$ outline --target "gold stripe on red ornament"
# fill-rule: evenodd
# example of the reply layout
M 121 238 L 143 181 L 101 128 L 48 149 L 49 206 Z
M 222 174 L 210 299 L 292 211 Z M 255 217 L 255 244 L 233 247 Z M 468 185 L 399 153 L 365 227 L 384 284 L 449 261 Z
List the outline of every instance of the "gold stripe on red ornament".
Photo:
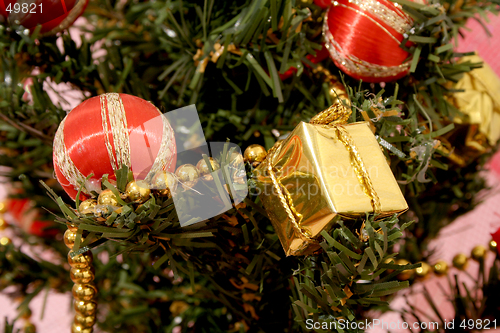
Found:
M 91 191 L 101 192 L 101 179 L 104 174 L 108 174 L 111 181 L 115 180 L 114 172 L 125 165 L 132 171 L 136 180 L 148 179 L 160 171 L 174 171 L 176 160 L 176 148 L 173 130 L 168 121 L 154 105 L 140 98 L 125 94 L 109 93 L 86 100 L 71 111 L 62 122 L 57 132 L 54 142 L 54 168 L 58 180 L 70 197 L 75 198 L 81 183 L 85 184 L 80 197 L 81 201 L 87 199 Z M 90 174 L 94 175 L 88 181 L 84 179 Z

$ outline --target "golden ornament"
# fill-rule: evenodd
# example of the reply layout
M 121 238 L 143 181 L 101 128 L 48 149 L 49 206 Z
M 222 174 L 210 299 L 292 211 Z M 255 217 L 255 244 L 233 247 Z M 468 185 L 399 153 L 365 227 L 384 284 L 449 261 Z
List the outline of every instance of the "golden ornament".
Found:
M 36 326 L 32 323 L 28 321 L 24 324 L 24 328 L 23 332 L 26 333 L 36 333 Z
M 177 180 L 175 176 L 171 173 L 166 171 L 159 171 L 153 178 L 151 182 L 151 188 L 155 190 L 158 195 L 164 197 L 172 197 L 172 193 L 176 192 L 177 186 Z
M 72 249 L 74 245 L 76 238 L 77 233 L 76 232 L 71 230 L 72 229 L 67 229 L 64 234 L 64 242 L 66 246 L 70 249 Z M 82 236 L 81 238 L 81 242 L 83 242 L 84 238 Z
M 267 155 L 267 151 L 266 150 L 263 146 L 256 144 L 252 144 L 245 149 L 244 154 L 244 160 L 249 163 L 252 164 L 255 162 L 263 162 Z
M 198 183 L 199 175 L 197 169 L 194 165 L 190 164 L 186 164 L 179 166 L 176 171 L 175 174 L 178 180 L 185 189 L 187 189 L 191 188 L 196 185 L 197 181 Z
M 73 232 L 76 232 L 78 230 L 78 226 L 74 224 L 72 224 L 68 222 L 66 224 L 69 230 Z
M 403 281 L 411 279 L 415 273 L 415 270 L 413 269 L 408 269 L 410 270 L 405 270 L 398 274 L 397 277 L 399 280 L 403 280 Z M 404 259 L 399 259 L 397 260 L 396 260 L 395 264 L 401 266 L 410 264 L 410 262 Z
M 7 211 L 5 202 L 0 202 L 0 214 L 2 214 L 6 212 Z
M 489 243 L 489 247 L 491 251 L 496 252 L 497 252 L 497 249 L 498 245 L 496 241 L 495 240 L 491 240 Z
M 75 311 L 84 316 L 86 316 L 95 315 L 97 307 L 96 303 L 91 301 L 87 301 L 75 300 L 74 305 L 74 307 Z
M 443 275 L 447 274 L 448 270 L 448 264 L 443 260 L 439 260 L 439 261 L 435 263 L 433 267 L 434 271 L 437 275 Z
M 84 315 L 77 313 L 75 316 L 74 320 L 74 324 L 78 325 L 85 328 L 92 328 L 92 327 L 95 323 L 96 319 L 95 315 L 84 316 Z
M 139 181 L 132 181 L 127 184 L 125 191 L 130 201 L 136 203 L 143 203 L 147 201 L 149 199 L 151 191 L 149 188 L 149 186 L 146 181 L 141 180 L 137 180 Z
M 11 243 L 11 240 L 7 237 L 1 237 L 0 240 L 0 245 L 5 246 Z
M 90 267 L 93 261 L 93 257 L 92 253 L 90 251 L 71 257 L 70 253 L 68 253 L 68 262 L 71 267 L 76 268 L 83 268 Z
M 473 248 L 471 252 L 471 256 L 474 260 L 479 261 L 484 260 L 487 254 L 487 248 L 482 245 L 478 245 Z
M 94 199 L 87 199 L 80 203 L 79 207 L 78 209 L 81 214 L 94 214 L 95 208 L 95 207 L 97 204 L 96 200 Z
M 90 284 L 74 284 L 72 290 L 73 295 L 75 299 L 80 300 L 86 301 L 90 301 L 94 299 L 97 293 L 97 291 L 94 285 Z
M 93 331 L 93 329 L 91 328 L 85 328 L 84 326 L 74 323 L 73 324 L 71 328 L 71 332 L 74 333 L 92 333 Z
M 210 171 L 205 159 L 201 159 L 197 164 L 196 167 L 199 174 L 201 178 L 205 181 L 211 181 L 213 180 L 213 176 Z M 209 160 L 213 171 L 220 169 L 220 165 L 216 159 L 210 157 Z
M 115 195 L 110 189 L 107 189 L 102 191 L 99 195 L 97 203 L 100 205 L 119 206 L 120 206 Z
M 6 221 L 2 218 L 0 216 L 0 230 L 4 230 L 7 226 L 7 225 Z
M 429 264 L 425 262 L 421 262 L 421 264 L 422 266 L 415 269 L 415 275 L 421 278 L 424 278 L 428 276 L 432 269 L 430 265 Z
M 468 259 L 466 255 L 462 253 L 458 253 L 460 254 L 455 255 L 452 261 L 453 262 L 453 266 L 457 268 L 457 269 L 464 270 L 466 269 L 468 261 Z
M 71 279 L 74 283 L 78 283 L 83 284 L 88 283 L 94 280 L 94 272 L 93 272 L 91 267 L 87 267 L 83 268 L 71 268 L 70 275 Z

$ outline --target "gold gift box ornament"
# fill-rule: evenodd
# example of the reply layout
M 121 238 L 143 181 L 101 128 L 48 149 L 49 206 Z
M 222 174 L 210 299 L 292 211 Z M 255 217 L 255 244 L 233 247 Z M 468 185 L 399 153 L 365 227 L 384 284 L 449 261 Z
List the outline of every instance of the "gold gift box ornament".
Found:
M 337 103 L 314 117 L 309 123 L 301 122 L 285 140 L 277 142 L 270 150 L 265 160 L 254 170 L 258 194 L 278 235 L 287 256 L 310 254 L 320 248 L 317 237 L 322 230 L 329 230 L 334 222 L 337 215 L 350 219 L 364 216 L 368 212 L 374 212 L 379 218 L 402 213 L 409 208 L 380 147 L 367 122 L 346 123 L 351 113 L 342 103 Z

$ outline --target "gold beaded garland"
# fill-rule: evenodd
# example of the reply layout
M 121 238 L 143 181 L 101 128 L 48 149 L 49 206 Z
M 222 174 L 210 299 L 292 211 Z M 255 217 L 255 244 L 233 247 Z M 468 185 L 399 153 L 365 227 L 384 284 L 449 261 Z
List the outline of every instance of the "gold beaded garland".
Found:
M 176 177 L 172 173 L 165 171 L 161 171 L 156 174 L 153 178 L 151 182 L 151 188 L 155 190 L 158 195 L 164 197 L 172 197 L 172 194 L 176 191 L 178 183 Z
M 71 229 L 67 229 L 64 234 L 64 242 L 66 246 L 70 249 L 72 249 L 74 245 L 76 239 L 76 235 L 77 235 L 76 231 L 72 231 L 75 229 L 73 228 Z M 83 237 L 82 237 L 81 238 L 82 243 L 84 239 Z
M 93 257 L 91 252 L 86 252 L 82 254 L 77 255 L 73 257 L 71 257 L 70 253 L 68 253 L 68 262 L 71 267 L 76 268 L 83 268 L 90 267 L 93 261 Z
M 78 208 L 78 211 L 82 214 L 94 214 L 95 210 L 95 205 L 96 207 L 97 203 L 95 199 L 88 199 L 82 202 L 81 202 Z
M 205 159 L 202 159 L 197 163 L 196 168 L 200 177 L 205 181 L 211 181 L 213 180 L 213 176 L 210 171 Z M 210 157 L 209 160 L 213 171 L 220 169 L 220 165 L 216 159 Z
M 498 245 L 496 241 L 495 240 L 491 240 L 489 243 L 489 247 L 491 251 L 496 252 L 497 252 Z
M 472 259 L 479 261 L 484 260 L 487 254 L 487 249 L 482 245 L 477 245 L 472 249 L 471 254 Z
M 5 237 L 1 237 L 0 240 L 0 245 L 5 246 L 11 243 L 11 240 L 7 237 L 3 236 Z
M 196 185 L 197 181 L 198 183 L 199 175 L 197 169 L 194 165 L 190 164 L 186 164 L 179 166 L 176 171 L 175 174 L 177 178 L 181 184 L 185 189 L 189 189 Z
M 424 278 L 428 276 L 432 269 L 430 265 L 429 264 L 425 262 L 421 262 L 421 264 L 422 266 L 415 269 L 415 275 L 421 278 Z
M 397 277 L 400 280 L 409 280 L 414 275 L 415 271 L 414 269 L 408 269 L 410 270 L 405 270 L 398 274 Z M 395 264 L 401 266 L 410 264 L 410 262 L 404 259 L 399 259 L 397 260 L 396 260 Z
M 85 316 L 93 315 L 96 313 L 97 305 L 95 302 L 91 301 L 75 300 L 74 305 L 74 307 L 75 311 Z
M 6 221 L 2 218 L 0 216 L 0 230 L 4 230 L 7 226 L 7 225 Z
M 452 261 L 453 262 L 453 266 L 460 270 L 465 270 L 467 266 L 468 260 L 467 256 L 465 254 L 461 253 L 455 255 Z
M 91 328 L 94 324 L 96 320 L 96 319 L 95 315 L 93 315 L 85 316 L 79 313 L 78 312 L 75 316 L 74 322 L 75 324 L 80 325 L 85 328 Z
M 139 181 L 132 181 L 127 184 L 125 191 L 129 200 L 132 202 L 137 203 L 143 203 L 149 199 L 151 191 L 149 188 L 149 186 L 146 182 L 142 180 L 137 180 Z
M 77 283 L 73 285 L 72 292 L 74 297 L 79 300 L 89 301 L 93 300 L 97 293 L 97 291 L 95 287 L 91 284 L 79 284 Z
M 70 273 L 71 280 L 75 283 L 83 284 L 88 283 L 94 280 L 94 273 L 91 268 L 92 267 L 85 267 L 83 268 L 71 268 Z
M 120 206 L 115 195 L 110 189 L 107 189 L 102 191 L 99 195 L 97 203 L 100 205 L 119 206 Z
M 255 162 L 261 162 L 265 159 L 267 155 L 267 151 L 266 150 L 263 146 L 256 144 L 252 144 L 245 149 L 244 154 L 244 160 L 250 163 L 251 164 Z
M 92 333 L 93 331 L 93 329 L 91 328 L 85 328 L 84 326 L 74 323 L 73 324 L 71 330 L 72 333 Z
M 447 274 L 448 270 L 448 265 L 444 260 L 440 260 L 436 262 L 433 267 L 435 273 L 439 275 L 443 275 Z

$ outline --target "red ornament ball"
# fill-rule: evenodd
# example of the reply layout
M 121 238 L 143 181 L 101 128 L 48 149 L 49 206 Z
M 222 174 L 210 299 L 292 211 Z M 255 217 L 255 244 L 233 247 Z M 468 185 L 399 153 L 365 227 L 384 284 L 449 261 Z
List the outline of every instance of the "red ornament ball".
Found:
M 57 233 L 57 229 L 50 228 L 54 226 L 54 221 L 39 220 L 40 213 L 38 209 L 34 207 L 34 202 L 28 199 L 9 199 L 6 203 L 7 212 L 11 215 L 14 223 L 24 231 L 29 234 L 41 237 L 54 237 Z
M 89 199 L 91 191 L 101 192 L 101 177 L 107 173 L 111 181 L 116 179 L 113 172 L 125 165 L 132 171 L 136 180 L 148 179 L 161 170 L 172 172 L 175 170 L 177 148 L 173 130 L 168 121 L 156 107 L 149 102 L 137 97 L 125 94 L 107 93 L 84 101 L 70 112 L 60 124 L 54 139 L 53 156 L 55 173 L 58 181 L 71 198 L 75 199 L 77 192 L 81 188 L 80 200 Z M 93 174 L 90 179 L 86 181 L 86 177 Z M 82 182 L 85 186 L 81 187 Z
M 348 75 L 356 79 L 368 82 L 387 82 L 396 80 L 408 74 L 411 62 L 410 54 L 401 48 L 400 44 L 404 38 L 404 34 L 411 29 L 413 21 L 402 9 L 400 5 L 387 0 L 335 0 L 326 12 L 323 28 L 323 36 L 331 57 L 337 66 Z
M 40 33 L 44 35 L 53 35 L 71 26 L 76 19 L 83 13 L 88 3 L 88 0 L 0 0 L 0 15 L 8 19 L 11 24 L 20 25 L 33 31 L 37 25 L 42 25 Z

